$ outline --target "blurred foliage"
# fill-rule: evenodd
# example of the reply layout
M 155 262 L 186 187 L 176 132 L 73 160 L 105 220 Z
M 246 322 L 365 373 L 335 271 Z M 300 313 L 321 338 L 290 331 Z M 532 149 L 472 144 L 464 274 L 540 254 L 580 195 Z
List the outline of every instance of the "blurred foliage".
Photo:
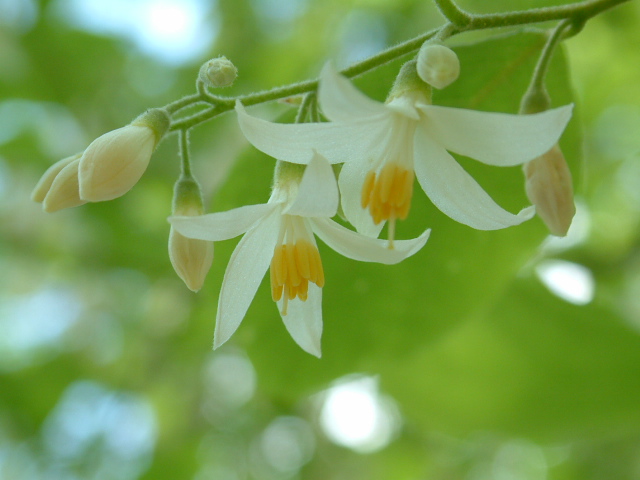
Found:
M 160 106 L 192 91 L 199 64 L 222 53 L 239 67 L 240 77 L 224 94 L 245 93 L 315 76 L 328 57 L 344 65 L 441 24 L 442 20 L 432 3 L 409 0 L 290 1 L 234 0 L 200 3 L 214 40 L 200 57 L 173 64 L 144 52 L 130 37 L 93 33 L 72 23 L 73 12 L 91 1 L 19 0 L 0 3 L 0 298 L 0 479 L 305 479 L 626 480 L 640 477 L 640 143 L 639 36 L 640 5 L 633 1 L 590 21 L 581 33 L 567 42 L 554 58 L 547 82 L 554 106 L 574 102 L 578 107 L 561 143 L 574 175 L 580 212 L 567 239 L 549 239 L 538 218 L 504 231 L 480 232 L 452 222 L 417 192 L 409 219 L 398 226 L 399 237 L 414 236 L 429 226 L 434 231 L 424 250 L 396 267 L 355 263 L 320 245 L 325 270 L 323 359 L 319 360 L 301 351 L 286 333 L 265 284 L 261 287 L 241 327 L 228 344 L 211 353 L 217 295 L 235 240 L 216 243 L 216 260 L 202 291 L 192 295 L 171 270 L 166 246 L 172 186 L 179 169 L 176 138 L 163 141 L 142 181 L 126 197 L 48 215 L 28 198 L 40 174 L 59 158 L 79 151 L 100 134 L 123 125 L 150 106 Z M 452 40 L 464 69 L 458 82 L 433 96 L 437 104 L 491 111 L 515 112 L 545 38 L 541 26 L 461 35 Z M 214 212 L 267 200 L 274 160 L 247 147 L 231 114 L 196 128 L 191 135 L 194 168 Z M 330 395 L 364 379 L 388 427 L 376 446 L 340 446 L 327 423 Z M 460 162 L 503 207 L 515 212 L 527 204 L 520 168 L 495 169 L 460 157 Z M 584 266 L 596 285 L 593 297 L 582 306 L 562 299 L 544 285 L 544 266 L 556 259 Z M 356 85 L 374 98 L 383 100 L 400 65 L 399 60 L 356 79 Z M 546 0 L 495 1 L 466 0 L 459 3 L 471 12 L 488 12 L 571 3 Z M 263 117 L 291 114 L 280 103 L 253 110 Z

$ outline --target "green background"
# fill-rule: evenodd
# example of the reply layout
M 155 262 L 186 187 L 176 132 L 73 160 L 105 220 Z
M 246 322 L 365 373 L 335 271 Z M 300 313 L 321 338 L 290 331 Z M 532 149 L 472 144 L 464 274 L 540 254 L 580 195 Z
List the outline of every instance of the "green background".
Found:
M 327 58 L 343 65 L 442 24 L 443 20 L 430 2 L 406 0 L 290 1 L 282 13 L 272 1 L 224 0 L 206 3 L 205 27 L 217 34 L 199 57 L 173 65 L 145 53 L 124 36 L 91 33 L 68 22 L 75 1 L 0 2 L 0 142 L 0 480 L 65 479 L 248 479 L 623 480 L 640 478 L 640 117 L 639 4 L 633 1 L 596 18 L 557 52 L 547 80 L 554 107 L 574 102 L 577 109 L 560 144 L 573 172 L 578 214 L 568 238 L 550 241 L 539 218 L 502 231 L 480 232 L 451 221 L 417 190 L 409 219 L 398 225 L 398 236 L 406 239 L 432 227 L 430 242 L 417 255 L 396 266 L 355 263 L 320 245 L 325 270 L 323 356 L 320 360 L 303 352 L 285 332 L 265 280 L 237 333 L 220 350 L 211 351 L 217 299 L 226 263 L 238 240 L 216 243 L 214 264 L 202 290 L 193 295 L 173 273 L 166 249 L 172 188 L 179 170 L 176 136 L 168 137 L 157 150 L 147 173 L 131 192 L 117 200 L 46 214 L 28 196 L 43 171 L 56 160 L 83 149 L 93 138 L 127 123 L 146 108 L 163 105 L 191 92 L 200 63 L 223 53 L 239 67 L 239 78 L 224 94 L 243 94 L 316 76 Z M 451 40 L 463 65 L 459 80 L 433 97 L 436 104 L 515 113 L 544 40 L 540 26 L 463 34 Z M 193 167 L 212 212 L 267 200 L 274 161 L 246 145 L 231 114 L 201 125 L 192 132 Z M 330 400 L 346 384 L 375 404 L 388 432 L 352 448 L 334 441 L 324 422 Z M 497 169 L 461 157 L 460 162 L 501 205 L 514 213 L 527 204 L 520 167 Z M 574 304 L 551 293 L 538 273 L 558 259 L 583 266 L 596 284 L 587 304 Z M 357 86 L 376 99 L 384 99 L 401 62 L 394 62 L 356 80 Z M 550 1 L 460 1 L 469 11 L 485 13 L 558 4 Z M 288 112 L 279 104 L 253 110 L 270 119 Z

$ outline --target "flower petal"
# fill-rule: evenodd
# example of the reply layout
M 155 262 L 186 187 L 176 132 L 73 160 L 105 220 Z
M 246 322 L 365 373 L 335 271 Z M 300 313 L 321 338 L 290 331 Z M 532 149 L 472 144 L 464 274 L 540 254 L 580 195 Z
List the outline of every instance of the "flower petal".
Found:
M 42 203 L 50 189 L 55 179 L 64 168 L 71 163 L 77 160 L 82 156 L 82 152 L 58 161 L 47 169 L 35 187 L 31 195 L 32 200 L 36 202 Z
M 367 161 L 363 159 L 353 159 L 352 161 L 345 163 L 339 175 L 338 182 L 340 190 L 342 207 L 344 214 L 349 222 L 354 226 L 359 233 L 375 238 L 379 236 L 385 222 L 381 222 L 376 225 L 373 220 L 368 210 L 362 208 L 361 203 L 361 193 L 364 183 L 365 177 L 369 170 L 369 166 Z
M 414 254 L 423 247 L 430 235 L 430 228 L 417 238 L 408 240 L 394 240 L 392 249 L 388 248 L 388 241 L 365 236 L 352 231 L 329 219 L 323 218 L 310 219 L 313 231 L 320 238 L 330 247 L 342 255 L 355 260 L 367 262 L 376 262 L 386 264 L 395 264 Z
M 339 202 L 339 196 L 337 182 L 332 168 L 329 162 L 322 156 L 315 152 L 310 163 L 306 167 L 295 200 L 283 213 L 308 217 L 332 217 L 336 214 Z
M 277 208 L 279 204 L 258 204 L 254 205 L 249 205 L 233 209 L 228 211 L 194 216 L 172 216 L 167 219 L 182 236 L 201 240 L 218 241 L 233 238 L 247 231 L 251 226 Z
M 281 315 L 283 322 L 289 333 L 296 343 L 305 351 L 319 358 L 321 357 L 321 339 L 323 326 L 322 313 L 322 289 L 311 282 L 308 288 L 308 297 L 305 302 L 297 298 L 288 302 L 287 311 L 286 315 Z M 282 312 L 282 298 L 278 303 L 280 312 Z
M 526 208 L 516 215 L 511 214 L 496 204 L 482 188 L 448 153 L 425 134 L 417 133 L 415 139 L 415 148 L 416 156 L 414 165 L 416 176 L 421 186 L 427 195 L 440 210 L 454 220 L 480 230 L 490 230 L 499 229 L 519 224 L 531 218 L 535 213 L 533 207 Z
M 571 116 L 573 104 L 536 114 L 520 115 L 476 111 L 430 105 L 418 105 L 427 117 L 424 121 L 432 137 L 447 150 L 476 159 L 486 164 L 500 166 L 512 166 L 531 160 L 547 152 L 558 140 Z
M 360 156 L 369 149 L 372 142 L 378 132 L 371 129 L 370 122 L 361 123 L 345 126 L 332 123 L 306 123 L 288 124 L 274 123 L 249 115 L 241 103 L 236 101 L 236 110 L 239 124 L 243 133 L 250 143 L 259 150 L 275 158 L 293 163 L 306 164 L 313 158 L 313 149 L 327 158 L 330 163 L 342 163 L 355 156 Z
M 87 203 L 79 197 L 78 168 L 81 158 L 77 158 L 65 166 L 56 176 L 43 200 L 43 208 L 45 212 L 51 213 L 66 208 L 74 207 Z
M 339 74 L 331 62 L 327 62 L 321 72 L 320 77 L 318 98 L 324 114 L 328 119 L 334 122 L 351 122 L 389 114 L 388 109 L 384 104 L 371 99 L 361 92 L 346 78 Z
M 232 255 L 225 273 L 219 298 L 215 331 L 214 336 L 214 348 L 217 348 L 227 341 L 240 325 L 270 264 L 277 239 L 280 225 L 281 216 L 279 211 L 274 211 L 249 230 L 236 247 Z

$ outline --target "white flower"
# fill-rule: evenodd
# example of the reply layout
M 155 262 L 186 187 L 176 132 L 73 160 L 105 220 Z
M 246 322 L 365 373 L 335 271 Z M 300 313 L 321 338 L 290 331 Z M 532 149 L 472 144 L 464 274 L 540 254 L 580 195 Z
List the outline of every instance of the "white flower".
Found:
M 535 212 L 531 206 L 514 215 L 500 208 L 482 188 L 455 160 L 446 150 L 470 157 L 489 165 L 510 166 L 521 164 L 545 153 L 556 143 L 571 116 L 572 105 L 530 115 L 516 115 L 482 112 L 431 105 L 420 90 L 408 90 L 384 104 L 368 99 L 328 63 L 321 73 L 319 99 L 324 115 L 332 122 L 311 124 L 277 124 L 249 116 L 238 102 L 236 108 L 242 130 L 251 143 L 267 154 L 289 162 L 302 163 L 308 160 L 307 150 L 314 149 L 333 163 L 344 163 L 339 179 L 343 210 L 348 220 L 362 233 L 377 237 L 386 219 L 390 221 L 391 237 L 396 219 L 406 217 L 411 202 L 414 172 L 421 187 L 438 208 L 456 221 L 481 230 L 499 229 L 518 224 L 532 217 Z
M 78 169 L 80 198 L 86 201 L 94 202 L 110 200 L 126 194 L 138 181 L 148 166 L 153 151 L 168 129 L 170 124 L 170 120 L 167 112 L 161 109 L 151 109 L 126 126 L 107 133 L 94 140 L 83 153 Z
M 226 240 L 245 233 L 232 255 L 224 277 L 219 299 L 214 340 L 214 349 L 226 342 L 236 330 L 244 317 L 267 269 L 270 268 L 272 297 L 278 304 L 282 320 L 294 340 L 306 351 L 319 357 L 321 353 L 320 342 L 322 331 L 321 294 L 325 279 L 321 261 L 314 234 L 339 253 L 356 260 L 394 264 L 417 252 L 428 239 L 429 231 L 415 239 L 396 242 L 396 249 L 386 249 L 386 242 L 360 235 L 330 220 L 336 213 L 338 205 L 338 191 L 331 165 L 316 153 L 308 164 L 301 179 L 277 181 L 268 203 L 241 207 L 226 212 L 209 214 L 197 217 L 170 217 L 170 222 L 179 233 L 187 237 L 211 241 Z

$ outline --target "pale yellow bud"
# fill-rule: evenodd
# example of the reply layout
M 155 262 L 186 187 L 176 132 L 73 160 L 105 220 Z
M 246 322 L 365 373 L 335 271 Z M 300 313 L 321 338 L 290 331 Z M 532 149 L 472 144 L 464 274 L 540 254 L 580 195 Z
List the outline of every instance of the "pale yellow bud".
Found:
M 214 251 L 213 243 L 209 241 L 187 238 L 176 231 L 172 226 L 170 230 L 168 247 L 170 260 L 175 271 L 190 290 L 197 292 L 202 286 L 213 261 Z M 190 178 L 183 178 L 177 182 L 174 191 L 174 198 L 173 215 L 178 216 L 193 216 L 202 215 L 204 211 L 199 187 L 196 181 Z
M 79 186 L 80 196 L 83 200 L 94 202 L 114 199 L 128 192 L 138 181 L 145 171 L 155 148 L 170 126 L 170 120 L 168 115 L 163 109 L 151 109 L 136 119 L 129 125 L 107 133 L 93 141 L 85 151 L 80 161 L 79 170 Z
M 33 201 L 41 203 L 43 202 L 55 179 L 62 170 L 68 165 L 82 156 L 82 152 L 60 160 L 47 169 L 40 179 L 32 192 L 31 197 Z
M 528 198 L 535 205 L 537 213 L 554 236 L 566 236 L 576 210 L 574 205 L 571 173 L 560 149 L 556 144 L 549 152 L 525 164 L 523 168 L 526 179 L 525 187 Z
M 446 87 L 458 78 L 460 71 L 460 63 L 458 58 L 454 51 L 443 45 L 424 43 L 417 56 L 417 71 L 420 78 L 426 83 L 436 88 L 441 89 Z
M 221 56 L 210 60 L 204 63 L 201 67 L 199 73 L 199 78 L 207 85 L 216 88 L 231 86 L 237 77 L 238 70 L 232 62 L 225 57 Z
M 81 158 L 77 158 L 63 168 L 55 178 L 43 201 L 43 210 L 50 213 L 66 208 L 82 205 L 86 203 L 79 195 L 78 169 Z

